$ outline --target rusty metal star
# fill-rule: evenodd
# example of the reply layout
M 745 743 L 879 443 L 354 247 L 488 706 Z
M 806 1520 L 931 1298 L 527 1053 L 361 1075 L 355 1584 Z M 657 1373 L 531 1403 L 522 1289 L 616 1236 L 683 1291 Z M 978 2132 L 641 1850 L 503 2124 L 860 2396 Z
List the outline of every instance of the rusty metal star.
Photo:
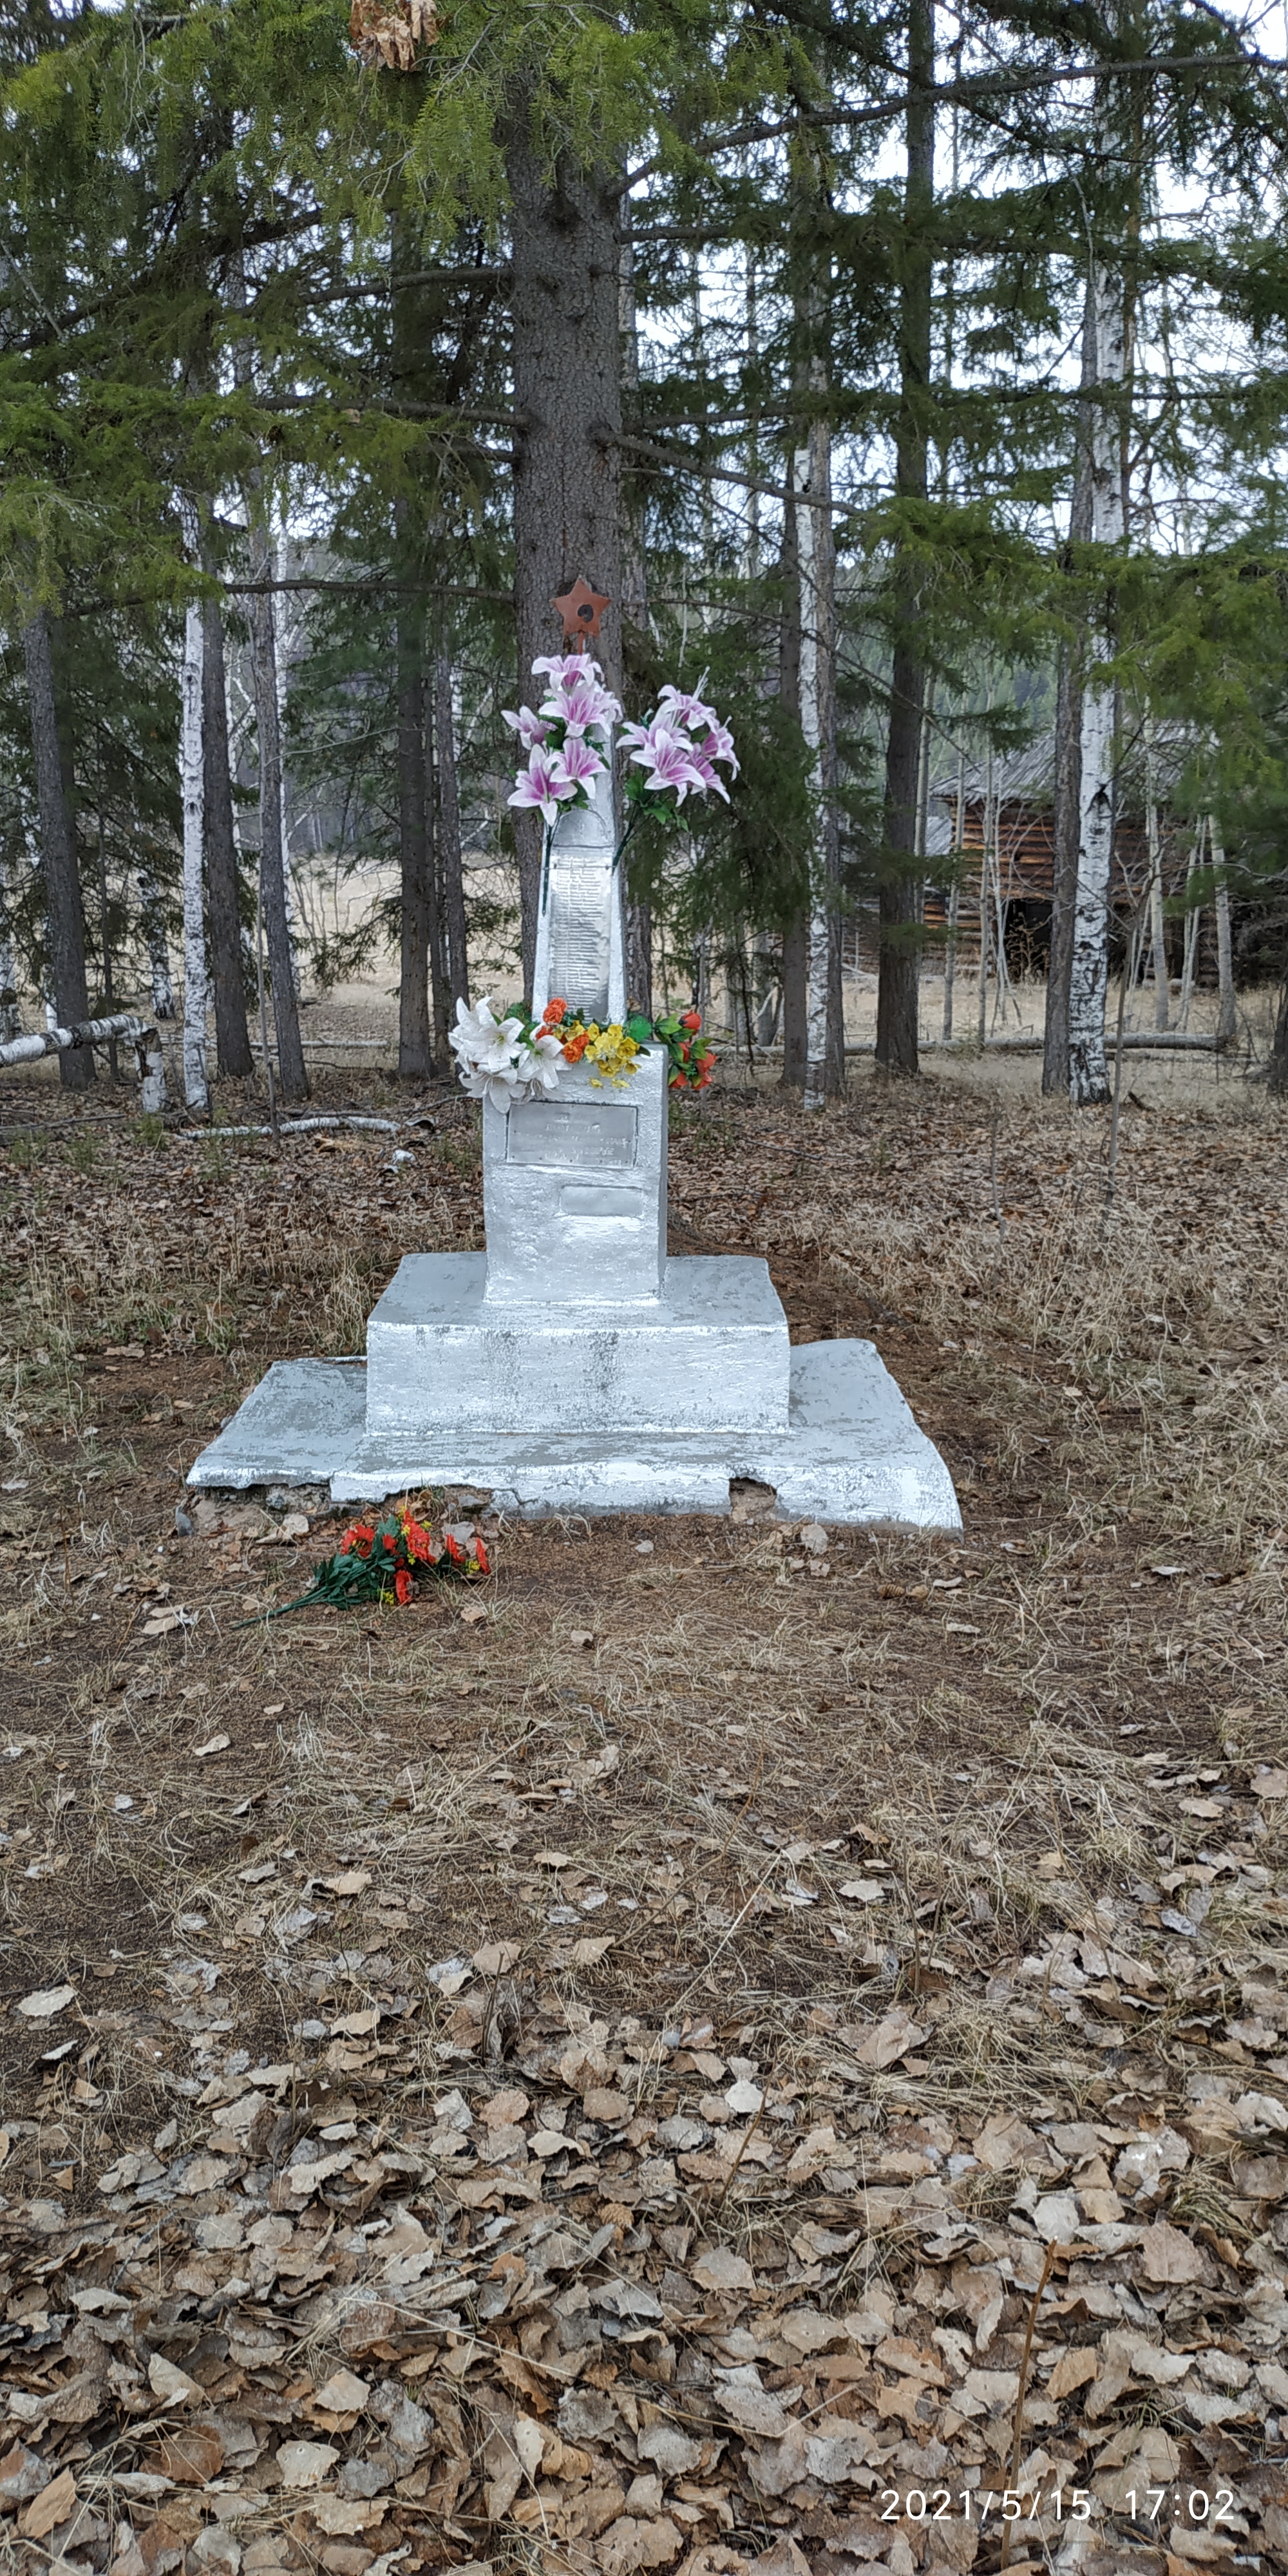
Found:
M 608 596 L 596 593 L 583 577 L 579 577 L 567 592 L 554 598 L 552 604 L 562 619 L 565 639 L 583 649 L 588 641 L 599 637 L 602 613 L 610 603 Z

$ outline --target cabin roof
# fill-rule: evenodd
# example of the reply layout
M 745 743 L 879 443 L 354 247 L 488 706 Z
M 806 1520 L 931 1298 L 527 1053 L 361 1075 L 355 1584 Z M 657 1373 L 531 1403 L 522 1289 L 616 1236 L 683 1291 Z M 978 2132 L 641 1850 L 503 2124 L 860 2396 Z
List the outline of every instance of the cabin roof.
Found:
M 1055 729 L 1048 726 L 1018 751 L 995 757 L 990 771 L 988 762 L 967 762 L 961 776 L 961 792 L 966 805 L 980 804 L 990 792 L 1005 805 L 1051 806 L 1054 800 Z M 1160 805 L 1165 805 L 1197 741 L 1193 729 L 1179 722 L 1157 723 L 1153 738 L 1156 793 Z M 1120 819 L 1144 813 L 1148 749 L 1143 724 L 1123 735 L 1117 774 Z M 928 792 L 931 811 L 941 807 L 952 825 L 959 788 L 957 764 L 936 769 Z

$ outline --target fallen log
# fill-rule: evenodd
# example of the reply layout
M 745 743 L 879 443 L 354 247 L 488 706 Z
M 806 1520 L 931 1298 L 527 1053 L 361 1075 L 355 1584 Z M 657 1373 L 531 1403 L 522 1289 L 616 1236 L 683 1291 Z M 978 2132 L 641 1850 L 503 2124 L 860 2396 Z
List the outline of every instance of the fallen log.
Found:
M 162 1112 L 166 1105 L 166 1082 L 161 1039 L 155 1027 L 132 1015 L 125 1014 L 24 1035 L 0 1045 L 0 1068 L 30 1063 L 50 1054 L 122 1038 L 133 1045 L 140 1079 L 140 1105 L 145 1112 Z

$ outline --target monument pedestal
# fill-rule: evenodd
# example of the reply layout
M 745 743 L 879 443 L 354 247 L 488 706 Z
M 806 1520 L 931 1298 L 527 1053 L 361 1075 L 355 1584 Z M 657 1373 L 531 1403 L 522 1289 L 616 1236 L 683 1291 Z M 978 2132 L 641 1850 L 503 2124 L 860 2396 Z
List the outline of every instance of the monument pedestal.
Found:
M 418 1487 L 488 1487 L 499 1507 L 518 1513 L 729 1512 L 731 1479 L 773 1486 L 783 1513 L 826 1521 L 959 1529 L 960 1517 L 949 1474 L 869 1342 L 841 1341 L 790 1349 L 786 1316 L 761 1259 L 666 1257 L 668 1054 L 663 1046 L 642 1051 L 628 1079 L 614 1088 L 585 1067 L 563 1069 L 556 1094 L 483 1109 L 485 1253 L 408 1255 L 368 1320 L 366 1359 L 276 1364 L 190 1471 L 193 1486 L 242 1489 L 262 1483 L 327 1483 L 336 1502 L 373 1502 Z M 600 1022 L 621 1012 L 620 874 L 614 867 L 610 773 L 601 775 L 592 806 L 560 818 L 538 936 L 537 1012 L 551 985 Z
M 521 1515 L 626 1512 L 729 1514 L 731 1480 L 747 1479 L 773 1487 L 784 1515 L 832 1523 L 887 1524 L 942 1530 L 960 1529 L 960 1514 L 949 1473 L 869 1341 L 848 1340 L 812 1343 L 792 1350 L 789 1421 L 782 1431 L 618 1432 L 580 1430 L 540 1435 L 502 1429 L 374 1432 L 367 1409 L 368 1365 L 361 1360 L 276 1363 L 190 1472 L 190 1484 L 219 1490 L 271 1483 L 325 1484 L 337 1503 L 370 1502 L 423 1487 L 490 1489 L 498 1508 Z

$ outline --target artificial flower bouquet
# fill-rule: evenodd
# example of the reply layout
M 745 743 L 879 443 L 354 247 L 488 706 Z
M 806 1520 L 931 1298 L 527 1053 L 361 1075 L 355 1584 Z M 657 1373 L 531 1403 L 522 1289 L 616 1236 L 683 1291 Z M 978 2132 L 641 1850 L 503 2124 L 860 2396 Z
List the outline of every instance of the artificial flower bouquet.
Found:
M 534 674 L 550 683 L 536 713 L 526 705 L 503 713 L 528 757 L 517 771 L 510 806 L 540 811 L 546 824 L 547 850 L 561 806 L 589 804 L 588 783 L 607 768 L 612 758 L 612 727 L 623 719 L 621 703 L 605 686 L 600 665 L 582 653 L 539 657 L 532 666 Z M 714 764 L 723 763 L 735 777 L 739 772 L 731 732 L 699 695 L 668 685 L 662 689 L 657 710 L 642 724 L 623 724 L 621 739 L 629 748 L 625 795 L 630 816 L 614 855 L 615 866 L 637 822 L 646 814 L 677 813 L 689 794 L 729 796 Z
M 412 1598 L 418 1576 L 467 1581 L 487 1576 L 491 1570 L 483 1540 L 475 1533 L 466 1548 L 447 1530 L 437 1539 L 415 1516 L 405 1501 L 381 1516 L 357 1521 L 345 1531 L 339 1550 L 317 1566 L 307 1592 L 267 1615 L 280 1616 L 297 1609 L 330 1606 L 338 1609 L 391 1604 L 406 1605 Z
M 669 1087 L 705 1091 L 715 1070 L 715 1050 L 701 1037 L 701 1016 L 695 1009 L 650 1020 L 643 1013 L 603 1025 L 570 1008 L 563 998 L 552 998 L 539 1022 L 522 1004 L 514 1004 L 498 1019 L 490 995 L 471 1009 L 458 1000 L 455 1027 L 450 1037 L 464 1091 L 502 1110 L 557 1090 L 562 1066 L 583 1067 L 594 1087 L 622 1088 L 634 1072 L 641 1049 L 665 1045 L 670 1060 Z

